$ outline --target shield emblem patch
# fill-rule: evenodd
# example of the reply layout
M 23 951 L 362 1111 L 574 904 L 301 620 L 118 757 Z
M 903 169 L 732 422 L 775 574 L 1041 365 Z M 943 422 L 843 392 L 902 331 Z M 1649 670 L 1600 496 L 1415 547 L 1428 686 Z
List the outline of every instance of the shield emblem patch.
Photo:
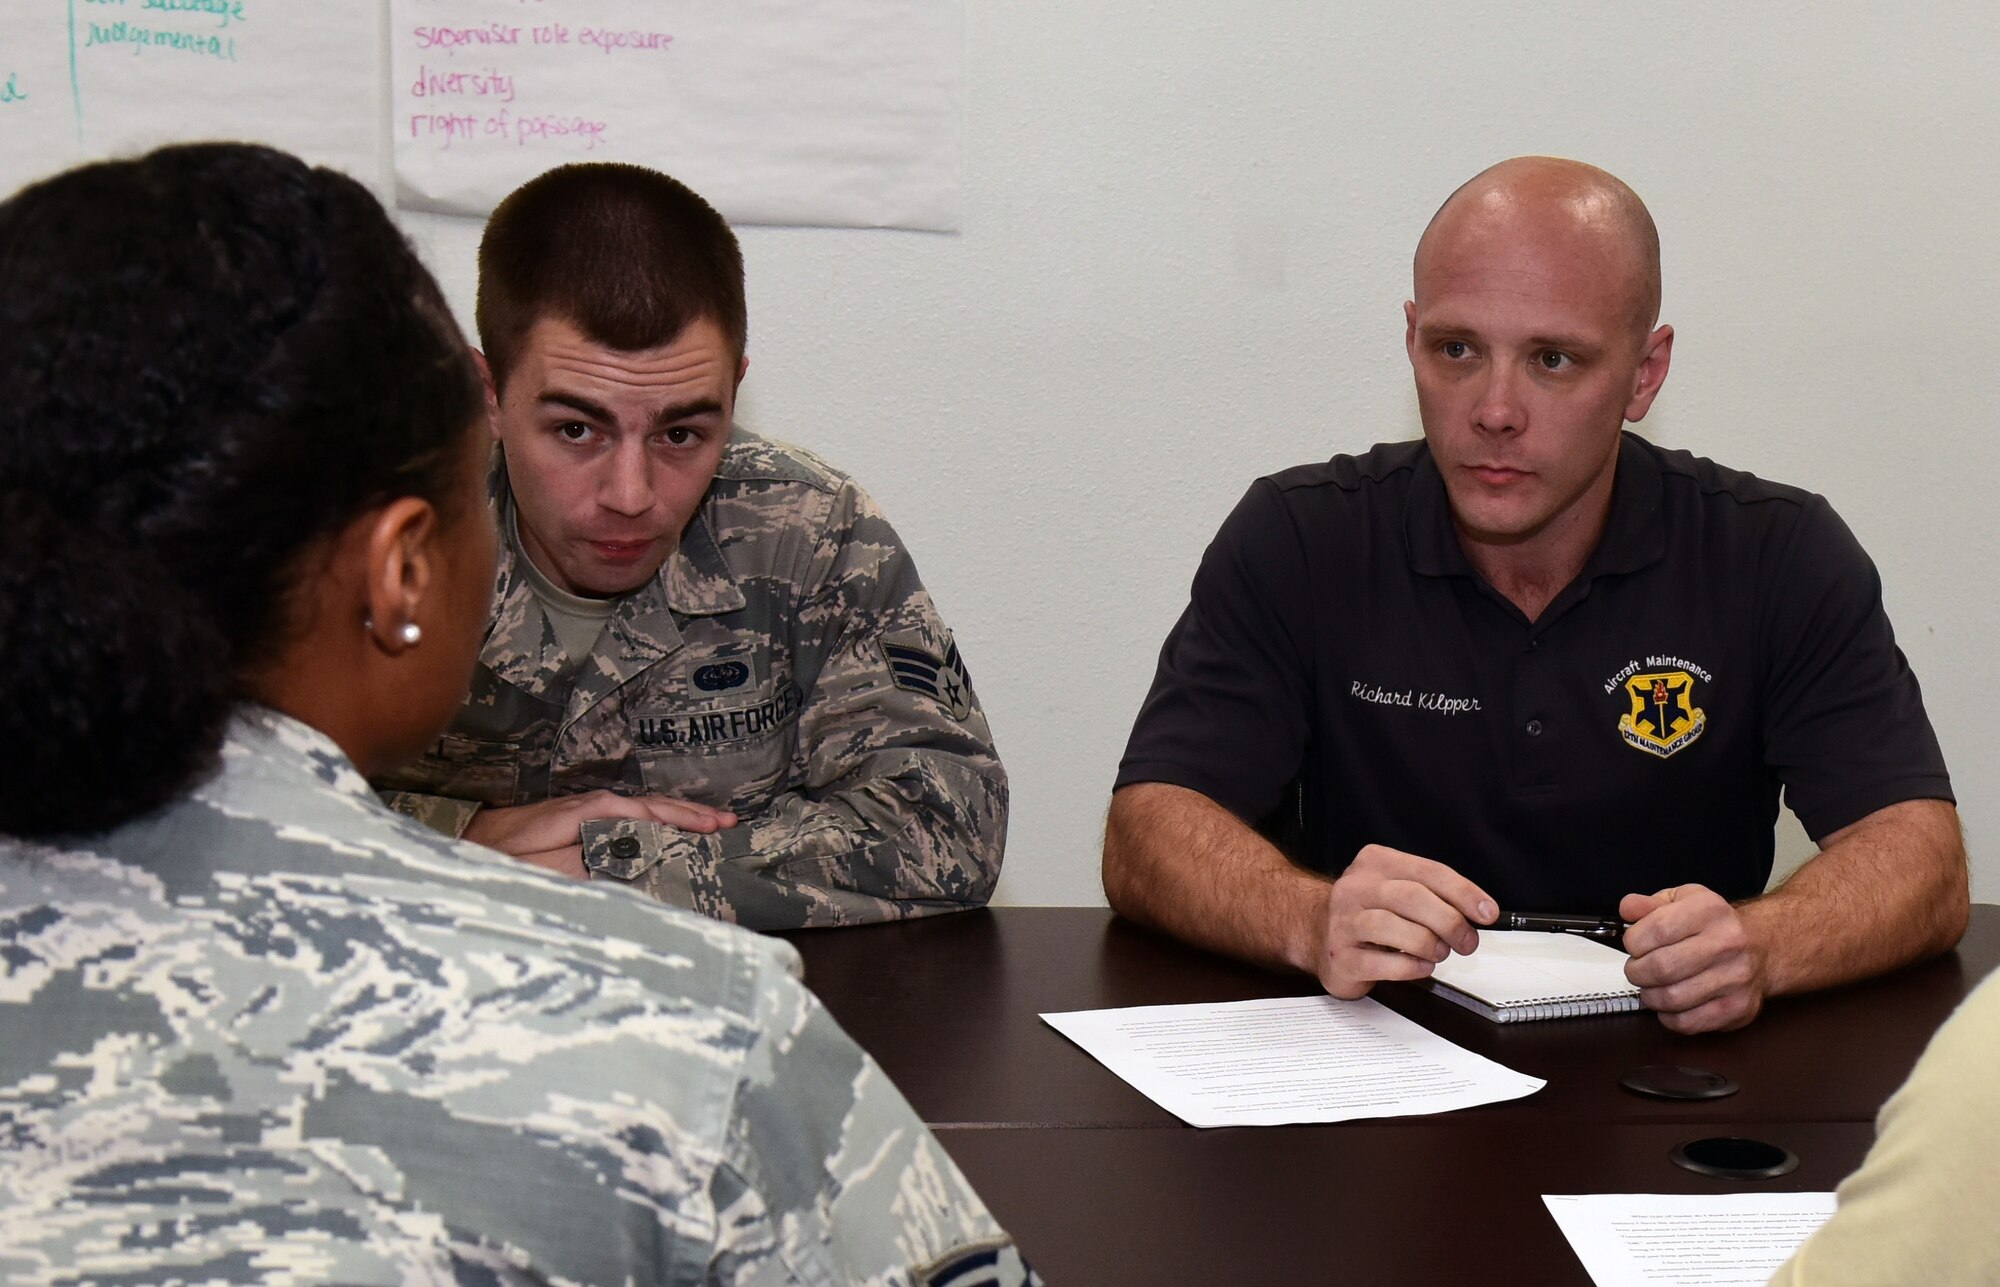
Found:
M 1632 709 L 1619 720 L 1619 731 L 1626 744 L 1664 759 L 1673 755 L 1699 739 L 1706 726 L 1705 712 L 1693 704 L 1694 677 L 1685 670 L 1634 674 L 1623 684 Z

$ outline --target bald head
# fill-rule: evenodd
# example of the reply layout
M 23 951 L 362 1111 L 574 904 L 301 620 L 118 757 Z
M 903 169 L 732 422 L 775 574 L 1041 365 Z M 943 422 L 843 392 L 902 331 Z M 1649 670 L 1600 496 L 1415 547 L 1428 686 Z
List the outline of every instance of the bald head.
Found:
M 1519 157 L 1491 166 L 1457 189 L 1436 212 L 1418 244 L 1413 269 L 1415 298 L 1423 301 L 1427 276 L 1449 259 L 1526 239 L 1560 242 L 1568 253 L 1596 260 L 1629 303 L 1634 327 L 1643 336 L 1658 320 L 1661 293 L 1659 237 L 1652 219 L 1638 195 L 1614 175 L 1580 162 L 1550 157 Z

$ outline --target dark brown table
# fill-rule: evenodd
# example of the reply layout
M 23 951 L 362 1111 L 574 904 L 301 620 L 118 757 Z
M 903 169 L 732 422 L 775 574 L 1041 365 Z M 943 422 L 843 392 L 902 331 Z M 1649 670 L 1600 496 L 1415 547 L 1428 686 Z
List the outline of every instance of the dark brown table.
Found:
M 1040 1012 L 1309 994 L 1317 985 L 1200 952 L 1092 908 L 1005 908 L 875 927 L 787 934 L 804 956 L 808 983 L 902 1089 L 1052 1284 L 1358 1281 L 1587 1284 L 1588 1278 L 1539 1200 L 1542 1193 L 1735 1191 L 1751 1187 L 1830 1190 L 1866 1153 L 1875 1113 L 1964 994 L 2000 963 L 2000 906 L 1975 906 L 1971 930 L 1954 954 L 1874 981 L 1770 1004 L 1755 1025 L 1736 1033 L 1680 1038 L 1646 1014 L 1499 1026 L 1410 986 L 1383 986 L 1377 998 L 1444 1037 L 1550 1084 L 1529 1098 L 1438 1116 L 1294 1127 L 1193 1130 L 1154 1105 L 1038 1019 Z M 1802 1158 L 1796 1173 L 1760 1186 L 1703 1179 L 1666 1161 L 1673 1144 L 1710 1134 L 1747 1134 L 1785 1144 Z M 1742 1089 L 1724 1100 L 1684 1104 L 1644 1099 L 1618 1086 L 1620 1073 L 1650 1063 L 1689 1063 L 1731 1075 Z
M 1666 1154 L 1691 1133 L 1672 1125 L 1478 1119 L 1454 1115 L 1297 1127 L 1169 1131 L 1106 1128 L 940 1129 L 936 1134 L 1037 1269 L 1056 1287 L 1189 1284 L 1419 1284 L 1449 1287 L 1590 1287 L 1591 1280 L 1542 1202 L 1541 1195 L 1608 1192 L 1723 1193 L 1751 1187 L 1702 1177 L 1671 1165 Z M 1760 1188 L 1831 1191 L 1865 1154 L 1873 1129 L 1865 1123 L 1745 1123 L 1741 1132 L 1784 1144 L 1802 1159 L 1797 1172 Z

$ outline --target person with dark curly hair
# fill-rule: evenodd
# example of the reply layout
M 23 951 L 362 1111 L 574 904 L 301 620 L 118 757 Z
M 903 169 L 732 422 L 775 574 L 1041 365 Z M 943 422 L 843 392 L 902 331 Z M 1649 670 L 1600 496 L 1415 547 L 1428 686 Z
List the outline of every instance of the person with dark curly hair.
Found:
M 20 191 L 0 211 L 0 733 L 0 1280 L 11 1282 L 928 1282 L 979 1266 L 980 1282 L 1032 1280 L 1010 1243 L 907 1104 L 800 984 L 791 947 L 615 889 L 572 883 L 421 826 L 380 804 L 365 779 L 430 745 L 458 708 L 485 630 L 497 545 L 485 500 L 487 432 L 475 364 L 433 281 L 371 195 L 351 179 L 264 148 L 208 143 L 83 167 Z

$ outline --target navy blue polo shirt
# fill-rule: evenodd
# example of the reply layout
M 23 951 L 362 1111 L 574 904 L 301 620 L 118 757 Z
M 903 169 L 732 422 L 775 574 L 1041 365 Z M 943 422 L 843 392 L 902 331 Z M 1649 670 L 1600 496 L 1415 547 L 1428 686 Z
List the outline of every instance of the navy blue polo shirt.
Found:
M 1696 881 L 1734 899 L 1761 893 L 1771 871 L 1780 790 L 1812 836 L 1821 838 L 1887 805 L 1913 798 L 1952 799 L 1947 773 L 1914 677 L 1892 636 L 1875 567 L 1824 499 L 1624 435 L 1606 531 L 1581 572 L 1533 623 L 1482 579 L 1459 546 L 1442 480 L 1423 442 L 1391 444 L 1257 480 L 1209 545 L 1130 740 L 1116 783 L 1167 782 L 1202 792 L 1249 823 L 1296 807 L 1296 859 L 1313 870 L 1338 874 L 1364 844 L 1380 843 L 1435 859 L 1469 876 L 1508 908 L 1613 913 L 1621 895 Z

